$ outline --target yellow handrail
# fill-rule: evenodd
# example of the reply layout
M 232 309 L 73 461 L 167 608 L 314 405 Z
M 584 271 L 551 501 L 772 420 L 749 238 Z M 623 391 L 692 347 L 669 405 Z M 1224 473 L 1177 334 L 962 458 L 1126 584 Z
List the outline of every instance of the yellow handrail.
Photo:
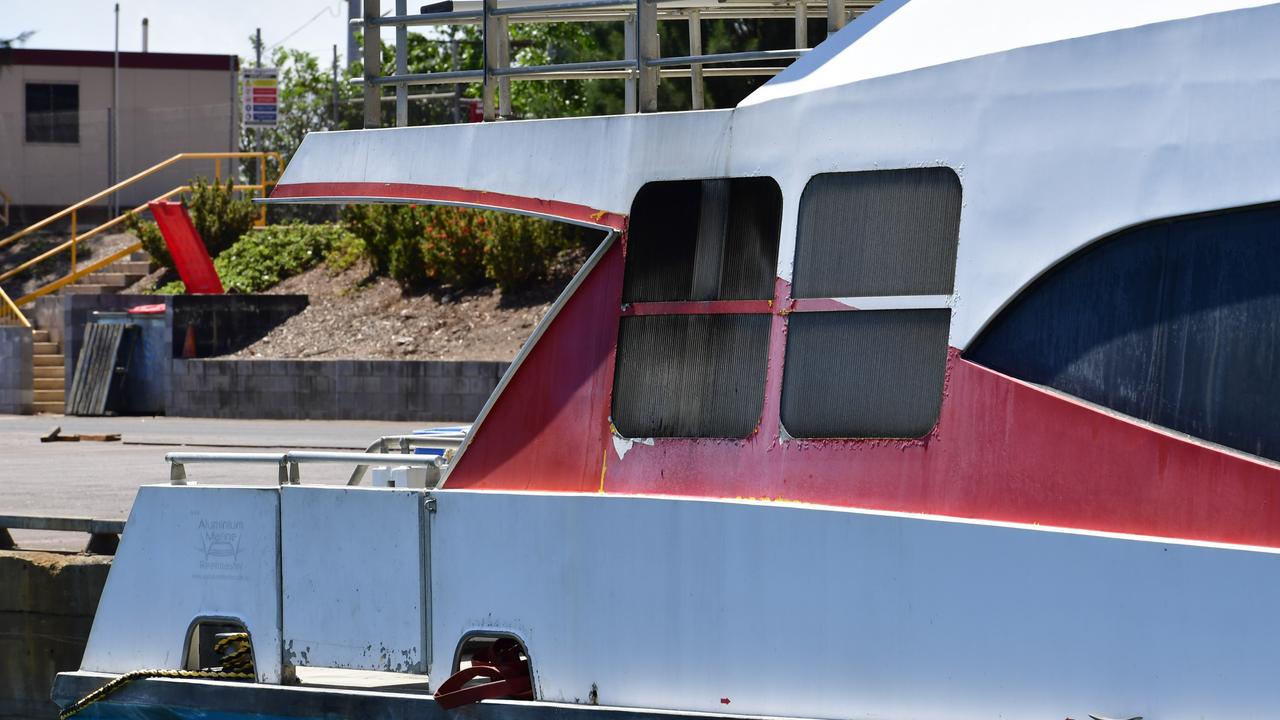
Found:
M 140 249 L 142 244 L 137 243 L 83 268 L 77 268 L 77 247 L 80 242 L 95 236 L 146 209 L 147 203 L 142 204 L 83 233 L 78 233 L 78 213 L 83 208 L 178 162 L 186 160 L 214 160 L 214 176 L 216 182 L 221 176 L 221 161 L 248 158 L 258 159 L 258 184 L 232 185 L 232 191 L 255 191 L 264 197 L 270 184 L 266 179 L 267 158 L 274 158 L 279 166 L 283 161 L 277 152 L 200 152 L 178 154 L 150 168 L 64 209 L 0 241 L 1 249 L 36 231 L 69 216 L 71 227 L 71 238 L 63 243 L 0 274 L 0 282 L 64 252 L 70 252 L 70 270 L 66 275 L 18 298 L 13 304 L 19 307 L 43 295 L 50 293 Z M 191 190 L 189 186 L 183 184 L 151 200 L 160 201 Z M 260 226 L 265 224 L 265 205 L 255 224 Z
M 28 320 L 18 307 L 5 292 L 2 287 L 0 290 L 0 326 L 7 325 L 30 328 L 31 326 Z
M 11 199 L 9 195 L 0 188 L 0 205 L 3 209 L 0 213 L 0 227 L 4 227 L 8 225 L 10 221 L 10 211 Z

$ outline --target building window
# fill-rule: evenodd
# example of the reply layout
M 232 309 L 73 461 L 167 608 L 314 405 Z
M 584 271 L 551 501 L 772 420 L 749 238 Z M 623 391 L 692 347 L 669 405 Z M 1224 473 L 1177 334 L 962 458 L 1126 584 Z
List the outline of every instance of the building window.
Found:
M 733 178 L 649 183 L 639 191 L 633 203 L 627 237 L 622 308 L 612 404 L 613 424 L 626 437 L 747 437 L 757 428 L 762 410 L 781 217 L 781 191 L 771 178 Z
M 26 143 L 63 143 L 74 144 L 79 142 L 79 101 L 78 84 L 27 83 L 25 87 L 25 101 Z
M 781 402 L 781 422 L 789 435 L 799 438 L 908 438 L 924 436 L 935 426 L 941 406 L 958 240 L 961 189 L 958 177 L 948 167 L 824 174 L 811 178 L 800 201 L 786 357 Z

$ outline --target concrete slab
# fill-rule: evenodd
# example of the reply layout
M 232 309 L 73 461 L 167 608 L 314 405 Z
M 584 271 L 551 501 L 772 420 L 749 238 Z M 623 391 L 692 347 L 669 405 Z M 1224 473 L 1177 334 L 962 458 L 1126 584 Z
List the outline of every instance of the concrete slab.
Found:
M 266 451 L 311 448 L 319 449 L 364 450 L 376 437 L 455 423 L 351 421 L 242 420 L 152 417 L 73 417 L 0 415 L 0 514 L 34 514 L 86 516 L 102 519 L 126 519 L 139 485 L 168 482 L 168 466 L 163 459 L 167 452 L 185 450 Z M 276 483 L 275 467 L 212 464 L 188 466 L 189 481 L 205 484 L 232 483 L 267 485 Z M 73 533 L 16 530 L 11 533 L 20 548 L 39 550 L 82 550 L 89 536 Z M 302 467 L 303 484 L 344 484 L 352 469 L 342 465 L 318 465 Z M 55 425 L 61 426 L 63 434 L 121 433 L 122 442 L 80 442 L 40 443 L 39 438 Z

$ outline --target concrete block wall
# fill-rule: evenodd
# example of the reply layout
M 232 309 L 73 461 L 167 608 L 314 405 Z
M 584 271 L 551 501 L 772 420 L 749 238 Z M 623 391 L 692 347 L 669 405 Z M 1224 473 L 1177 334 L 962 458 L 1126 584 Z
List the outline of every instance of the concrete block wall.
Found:
M 0 551 L 0 720 L 54 720 L 59 710 L 49 698 L 56 673 L 78 669 L 97 605 L 110 567 L 112 557 L 20 551 Z
M 33 334 L 27 327 L 0 326 L 0 413 L 11 414 L 30 414 L 34 409 Z
M 369 361 L 176 359 L 172 361 L 167 414 L 173 416 L 255 418 L 274 419 L 359 419 L 419 421 L 471 421 L 477 416 L 509 364 L 504 362 L 476 361 Z
M 263 337 L 278 325 L 307 307 L 309 298 L 304 295 L 180 295 L 167 298 L 172 337 L 172 357 L 181 356 L 189 328 L 196 347 L 195 357 L 212 357 L 234 353 L 250 345 Z

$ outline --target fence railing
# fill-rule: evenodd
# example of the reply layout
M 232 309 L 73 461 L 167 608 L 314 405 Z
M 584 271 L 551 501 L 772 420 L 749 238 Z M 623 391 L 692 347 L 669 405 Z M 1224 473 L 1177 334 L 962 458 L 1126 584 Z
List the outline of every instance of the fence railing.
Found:
M 0 326 L 16 326 L 30 328 L 31 326 L 28 320 L 18 307 L 2 288 L 0 288 Z
M 70 239 L 42 253 L 0 273 L 0 282 L 32 269 L 65 254 L 69 254 L 69 272 L 15 299 L 12 304 L 20 307 L 42 296 L 53 292 L 109 265 L 141 249 L 141 243 L 134 243 L 81 267 L 78 257 L 78 248 L 81 243 L 118 225 L 146 210 L 147 203 L 136 206 L 83 232 L 79 231 L 79 214 L 86 208 L 177 163 L 185 161 L 214 160 L 214 182 L 220 182 L 222 160 L 257 160 L 259 182 L 250 184 L 232 184 L 231 190 L 241 192 L 254 191 L 264 198 L 271 184 L 267 178 L 267 158 L 274 158 L 278 167 L 282 167 L 281 155 L 274 152 L 200 152 L 178 154 L 131 177 L 72 205 L 1 240 L 0 249 L 10 246 L 35 232 L 65 220 L 70 222 Z M 181 185 L 153 198 L 150 202 L 167 200 L 192 189 L 187 185 Z M 255 224 L 265 224 L 265 205 Z
M 656 112 L 658 83 L 664 78 L 690 78 L 693 110 L 703 108 L 706 77 L 773 75 L 786 68 L 777 62 L 800 57 L 809 50 L 808 22 L 812 12 L 826 13 L 828 34 L 838 31 L 852 18 L 876 5 L 880 0 L 776 0 L 723 0 L 703 3 L 696 0 L 574 0 L 543 2 L 528 0 L 499 5 L 498 0 L 480 0 L 476 9 L 452 9 L 464 2 L 439 3 L 441 12 L 406 13 L 407 0 L 397 0 L 394 14 L 382 17 L 380 0 L 363 0 L 363 16 L 349 22 L 367 28 L 396 27 L 396 68 L 393 75 L 380 75 L 381 43 L 378 32 L 364 32 L 364 77 L 352 81 L 363 85 L 364 127 L 381 126 L 381 87 L 395 87 L 396 126 L 408 125 L 409 86 L 480 84 L 484 120 L 512 117 L 510 86 L 512 80 L 572 80 L 625 79 L 625 112 Z M 513 19 L 520 22 L 623 22 L 627 56 L 621 59 L 534 66 L 512 66 L 509 24 Z M 408 26 L 480 25 L 482 38 L 482 68 L 426 73 L 407 73 Z M 795 30 L 795 47 L 790 49 L 703 54 L 701 21 L 717 19 L 793 19 Z M 678 57 L 660 57 L 659 22 L 687 22 L 690 54 Z
M 0 228 L 6 227 L 10 222 L 11 214 L 10 216 L 11 198 L 3 189 L 0 189 Z

